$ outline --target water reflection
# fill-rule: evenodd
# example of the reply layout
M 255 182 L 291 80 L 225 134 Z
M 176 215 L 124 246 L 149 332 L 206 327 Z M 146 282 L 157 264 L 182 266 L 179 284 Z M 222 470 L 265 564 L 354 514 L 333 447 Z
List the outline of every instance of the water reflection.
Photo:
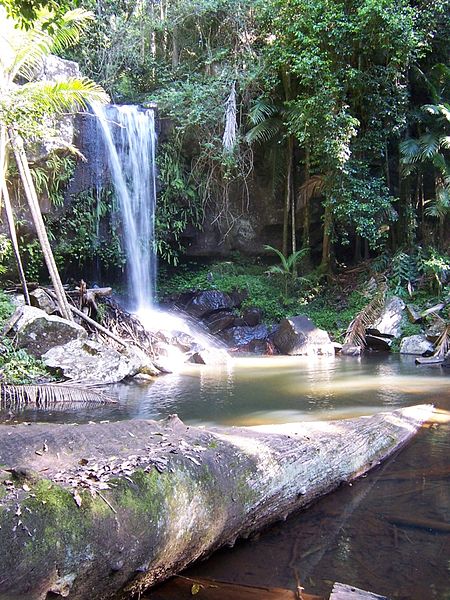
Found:
M 183 372 L 163 376 L 153 381 L 137 381 L 108 387 L 106 392 L 119 401 L 116 405 L 96 406 L 65 410 L 62 404 L 50 412 L 27 409 L 9 417 L 16 420 L 66 422 L 80 422 L 144 418 L 157 419 L 176 413 L 189 424 L 221 424 L 250 425 L 305 420 L 346 418 L 411 404 L 431 401 L 447 393 L 448 381 L 440 370 L 417 368 L 412 361 L 400 361 L 394 357 L 380 359 L 366 358 L 358 360 L 345 358 L 260 357 L 231 360 L 228 364 L 218 367 L 187 365 Z

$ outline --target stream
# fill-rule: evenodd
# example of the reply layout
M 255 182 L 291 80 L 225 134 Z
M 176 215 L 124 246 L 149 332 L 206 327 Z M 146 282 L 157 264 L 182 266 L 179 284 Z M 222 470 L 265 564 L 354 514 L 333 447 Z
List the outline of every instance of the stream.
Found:
M 401 452 L 362 479 L 338 490 L 280 524 L 276 524 L 252 540 L 238 543 L 233 549 L 222 550 L 186 572 L 190 576 L 206 577 L 242 584 L 295 589 L 298 582 L 310 593 L 328 596 L 336 580 L 397 599 L 426 600 L 450 600 L 450 373 L 440 368 L 416 367 L 413 357 L 393 356 L 350 358 L 259 357 L 232 359 L 228 365 L 218 368 L 188 364 L 181 373 L 163 376 L 153 382 L 138 382 L 116 385 L 107 391 L 119 401 L 114 405 L 50 411 L 26 410 L 19 415 L 9 415 L 10 420 L 76 422 L 145 418 L 159 419 L 175 412 L 189 425 L 251 425 L 309 420 L 342 419 L 419 403 L 433 403 L 439 410 L 437 421 L 426 428 Z

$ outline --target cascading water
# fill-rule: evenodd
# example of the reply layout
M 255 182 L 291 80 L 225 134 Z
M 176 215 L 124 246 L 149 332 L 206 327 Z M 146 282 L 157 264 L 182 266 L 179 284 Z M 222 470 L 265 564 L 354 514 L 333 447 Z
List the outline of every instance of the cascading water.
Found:
M 103 140 L 112 183 L 119 202 L 127 264 L 128 296 L 129 309 L 133 311 L 148 330 L 163 330 L 167 332 L 184 332 L 191 336 L 197 347 L 210 348 L 223 348 L 223 344 L 211 338 L 203 329 L 188 322 L 183 317 L 161 311 L 154 307 L 156 287 L 156 256 L 154 240 L 154 230 L 156 195 L 156 177 L 155 154 L 156 139 L 155 126 L 155 113 L 154 109 L 128 105 L 121 106 L 115 105 L 102 106 L 96 105 L 92 107 L 99 124 L 98 131 Z M 183 352 L 169 343 L 166 349 L 169 361 L 167 369 L 173 370 L 190 356 L 189 352 Z M 222 349 L 224 360 L 229 357 Z M 158 361 L 162 364 L 161 355 Z
M 154 244 L 154 228 L 156 196 L 156 173 L 155 156 L 156 138 L 154 109 L 128 105 L 109 105 L 105 106 L 95 105 L 93 110 L 99 121 L 101 132 L 106 150 L 112 182 L 119 202 L 122 219 L 124 245 L 127 259 L 128 299 L 131 310 L 139 313 L 148 310 L 153 305 L 156 289 L 156 256 Z

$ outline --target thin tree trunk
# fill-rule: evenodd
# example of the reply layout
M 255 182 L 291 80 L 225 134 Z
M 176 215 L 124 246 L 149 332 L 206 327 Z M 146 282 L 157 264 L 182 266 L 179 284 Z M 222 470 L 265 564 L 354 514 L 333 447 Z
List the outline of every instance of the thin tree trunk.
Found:
M 332 207 L 328 202 L 325 207 L 324 217 L 323 236 L 322 253 L 321 270 L 327 273 L 330 271 L 331 261 L 331 232 L 333 220 Z
M 286 161 L 286 175 L 285 198 L 283 221 L 283 238 L 282 251 L 284 256 L 288 256 L 288 240 L 289 218 L 289 213 L 291 212 L 292 196 L 292 174 L 293 152 L 293 136 L 290 135 L 288 139 Z M 295 227 L 295 216 L 293 226 Z
M 45 260 L 58 301 L 60 311 L 63 318 L 72 321 L 72 316 L 50 245 L 35 189 L 21 137 L 14 130 L 9 130 L 8 133 L 24 188 L 27 200 Z
M 14 216 L 5 177 L 7 165 L 6 154 L 7 132 L 2 126 L 0 134 L 0 207 L 2 198 L 3 196 L 6 217 L 12 246 L 16 262 L 19 278 L 21 283 L 26 305 L 30 305 L 30 299 L 24 270 L 21 259 L 19 246 L 16 233 Z
M 308 249 L 308 252 L 304 259 L 305 269 L 308 273 L 311 267 L 310 256 L 310 204 L 311 198 L 308 197 L 304 199 L 303 215 L 302 247 Z M 310 148 L 308 143 L 305 148 L 305 183 L 307 183 L 311 177 L 310 154 Z

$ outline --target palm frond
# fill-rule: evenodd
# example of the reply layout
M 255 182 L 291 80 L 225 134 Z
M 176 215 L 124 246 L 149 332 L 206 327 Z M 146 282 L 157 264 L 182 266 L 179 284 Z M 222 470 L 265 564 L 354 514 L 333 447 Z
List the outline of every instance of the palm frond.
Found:
M 261 122 L 256 125 L 249 131 L 247 133 L 245 137 L 248 144 L 257 143 L 268 142 L 281 132 L 282 123 L 280 119 L 276 117 L 272 117 L 265 120 Z
M 436 342 L 435 347 L 435 351 L 432 358 L 439 358 L 444 359 L 447 353 L 450 352 L 450 324 L 448 324 Z
M 24 102 L 33 105 L 39 105 L 42 112 L 49 114 L 67 112 L 72 112 L 84 108 L 89 104 L 94 102 L 107 103 L 109 98 L 105 91 L 98 84 L 87 78 L 83 77 L 81 78 L 68 78 L 67 80 L 55 82 L 43 81 L 31 82 L 18 87 L 15 92 L 18 99 L 22 98 Z
M 306 206 L 312 198 L 320 195 L 323 191 L 325 186 L 326 180 L 324 175 L 313 175 L 299 188 L 298 197 L 298 204 L 300 208 Z
M 274 116 L 278 111 L 277 107 L 269 101 L 262 99 L 256 99 L 253 104 L 249 112 L 249 120 L 252 125 L 257 125 L 261 123 L 267 119 Z
M 284 273 L 289 270 L 286 257 L 284 255 L 281 251 L 276 248 L 269 245 L 265 245 L 263 249 L 273 252 L 277 255 L 280 260 L 282 264 L 282 272 Z
M 424 160 L 430 159 L 438 152 L 439 146 L 439 138 L 436 134 L 432 133 L 422 135 L 419 139 L 420 151 L 421 158 Z
M 39 29 L 23 30 L 19 30 L 15 28 L 14 23 L 11 19 L 3 19 L 2 24 L 3 30 L 0 37 L 2 50 L 1 66 L 9 81 L 14 81 L 17 77 L 21 77 L 28 81 L 32 79 L 38 66 L 42 62 L 43 58 L 51 53 L 52 44 L 52 40 L 49 35 Z
M 378 284 L 375 294 L 369 304 L 366 305 L 358 314 L 348 326 L 344 340 L 343 346 L 353 346 L 363 349 L 366 345 L 366 329 L 370 327 L 379 316 L 383 308 L 386 291 L 386 283 L 383 281 Z
M 309 252 L 309 248 L 303 248 L 301 249 L 296 251 L 288 256 L 286 261 L 288 269 L 291 270 L 293 266 L 295 266 L 298 261 L 302 258 Z
M 52 36 L 53 45 L 52 46 L 52 51 L 58 52 L 76 44 L 79 40 L 82 33 L 84 33 L 89 26 L 95 19 L 94 14 L 93 13 L 82 8 L 78 8 L 66 12 L 58 21 L 58 25 Z
M 65 384 L 16 385 L 11 385 L 0 383 L 0 408 L 21 408 L 26 406 L 33 405 L 39 408 L 47 408 L 55 404 L 63 403 L 68 405 L 75 404 L 107 404 L 116 402 L 101 392 L 87 387 L 81 387 L 77 385 Z
M 413 163 L 417 162 L 421 157 L 421 147 L 418 140 L 414 138 L 408 138 L 399 144 L 402 163 L 406 164 Z
M 450 149 L 450 136 L 446 135 L 448 136 L 441 136 L 439 140 L 440 146 L 446 149 Z

